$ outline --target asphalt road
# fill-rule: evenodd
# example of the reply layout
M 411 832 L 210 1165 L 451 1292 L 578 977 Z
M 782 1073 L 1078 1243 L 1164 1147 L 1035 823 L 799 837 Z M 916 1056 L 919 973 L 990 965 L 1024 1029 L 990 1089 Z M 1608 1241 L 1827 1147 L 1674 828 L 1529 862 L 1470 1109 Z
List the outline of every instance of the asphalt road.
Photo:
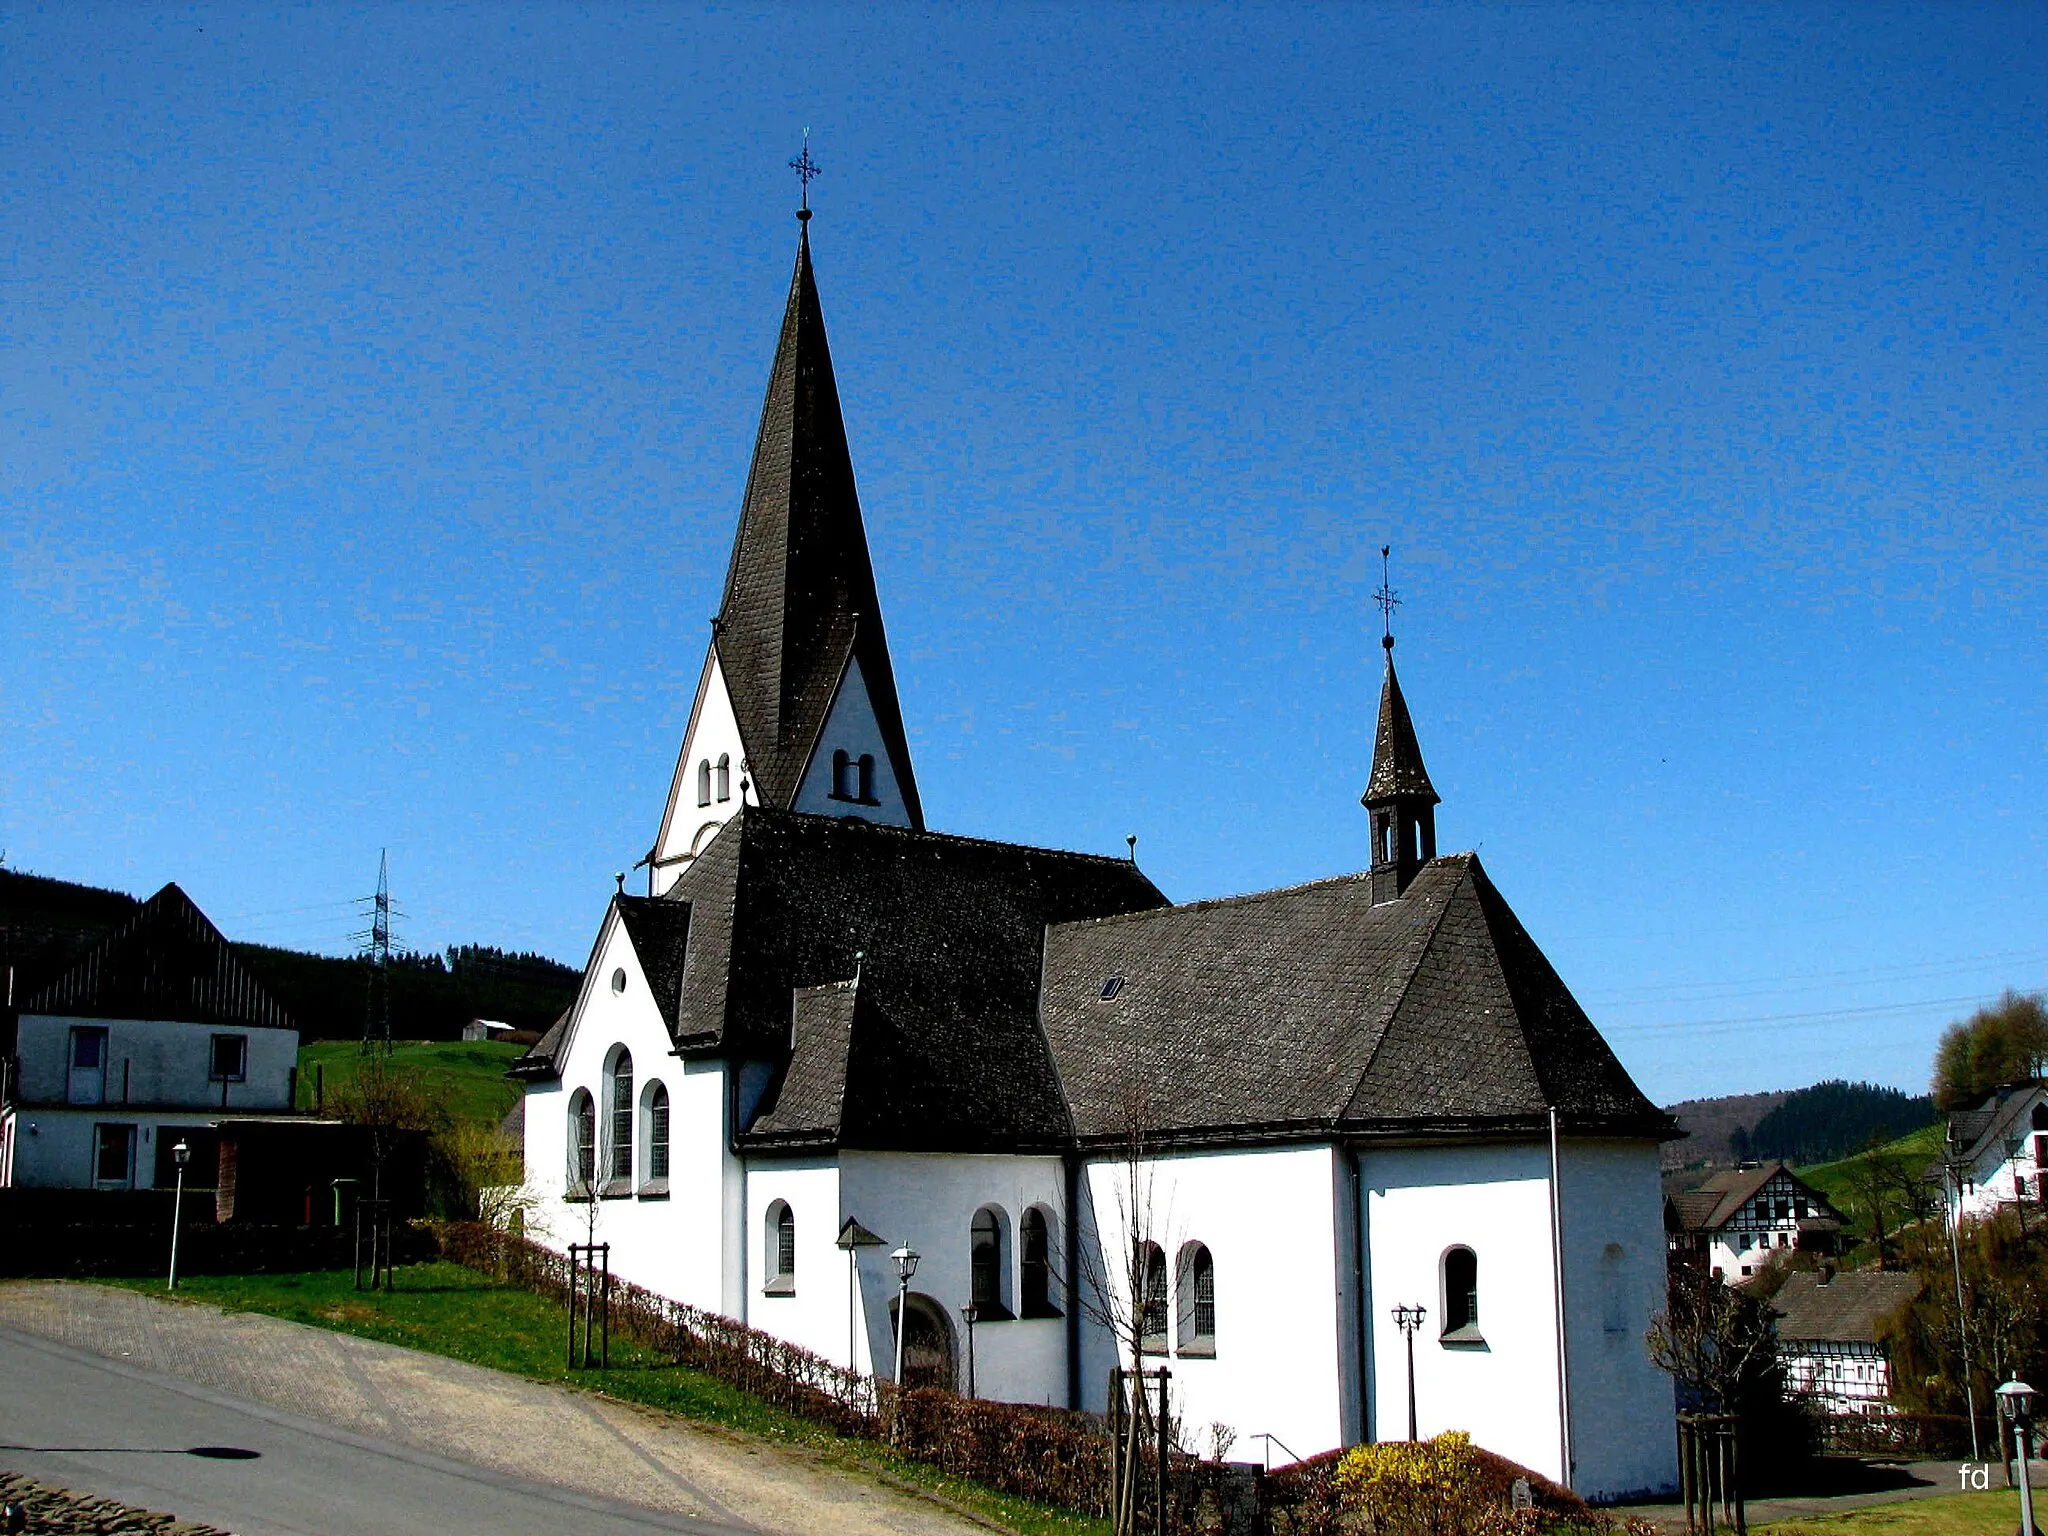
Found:
M 16 1331 L 0 1328 L 0 1465 L 40 1480 L 254 1536 L 639 1536 L 659 1531 L 721 1536 L 742 1528 L 620 1504 L 505 1475 L 355 1433 Z M 195 1446 L 255 1455 L 192 1455 Z

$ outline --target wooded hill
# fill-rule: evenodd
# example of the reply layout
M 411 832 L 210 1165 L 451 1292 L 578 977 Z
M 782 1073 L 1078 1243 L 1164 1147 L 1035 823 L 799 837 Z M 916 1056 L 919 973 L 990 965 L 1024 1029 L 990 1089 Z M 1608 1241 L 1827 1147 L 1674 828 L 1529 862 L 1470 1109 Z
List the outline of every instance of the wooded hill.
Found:
M 1930 1096 L 1909 1096 L 1896 1089 L 1831 1079 L 1798 1090 L 1687 1101 L 1667 1107 L 1690 1137 L 1664 1148 L 1666 1170 L 1781 1159 L 1798 1164 L 1824 1163 L 1845 1158 L 1878 1141 L 1905 1136 L 1935 1122 L 1937 1114 Z
M 493 1019 L 521 1029 L 544 1030 L 573 1000 L 581 972 L 540 955 L 508 953 L 490 946 L 462 945 L 441 954 L 394 954 L 389 972 L 391 1029 L 393 1039 L 453 1040 L 472 1018 Z M 15 967 L 17 998 L 58 972 L 131 917 L 140 902 L 132 895 L 0 868 L 0 964 Z M 326 956 L 257 944 L 233 943 L 237 954 L 297 1024 L 303 1041 L 362 1037 L 371 981 L 369 962 L 360 958 Z

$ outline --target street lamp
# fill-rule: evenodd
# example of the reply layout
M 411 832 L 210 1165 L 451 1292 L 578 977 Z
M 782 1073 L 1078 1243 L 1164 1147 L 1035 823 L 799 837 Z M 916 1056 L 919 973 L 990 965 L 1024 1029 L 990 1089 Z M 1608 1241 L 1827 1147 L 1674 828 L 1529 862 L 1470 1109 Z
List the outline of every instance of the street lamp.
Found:
M 174 1214 L 167 1289 L 175 1290 L 177 1286 L 177 1260 L 179 1229 L 181 1223 L 182 1191 L 186 1168 L 190 1160 L 190 1147 L 185 1141 L 181 1140 L 171 1149 L 176 1172 L 176 1191 L 174 1195 Z
M 2031 1386 L 2014 1378 L 1997 1388 L 1996 1394 L 2005 1413 L 2012 1425 L 2018 1449 L 2018 1477 L 2021 1500 L 2021 1536 L 2034 1536 L 2035 1530 L 2031 1500 L 2030 1476 L 2028 1465 L 2028 1441 L 2031 1428 L 2031 1402 L 2035 1392 Z
M 966 1325 L 968 1362 L 968 1396 L 971 1400 L 977 1396 L 976 1385 L 974 1327 L 979 1315 L 979 1310 L 974 1302 L 970 1301 L 959 1309 Z
M 1414 1335 L 1425 1319 L 1427 1309 L 1419 1304 L 1402 1304 L 1392 1308 L 1393 1318 L 1404 1334 L 1406 1346 L 1407 1374 L 1408 1440 L 1413 1443 L 1418 1438 L 1413 1343 Z
M 921 1255 L 906 1245 L 896 1250 L 890 1255 L 899 1277 L 899 1302 L 896 1321 L 895 1358 L 894 1380 L 899 1391 L 903 1385 L 904 1339 L 907 1332 L 907 1297 L 909 1284 L 916 1272 Z

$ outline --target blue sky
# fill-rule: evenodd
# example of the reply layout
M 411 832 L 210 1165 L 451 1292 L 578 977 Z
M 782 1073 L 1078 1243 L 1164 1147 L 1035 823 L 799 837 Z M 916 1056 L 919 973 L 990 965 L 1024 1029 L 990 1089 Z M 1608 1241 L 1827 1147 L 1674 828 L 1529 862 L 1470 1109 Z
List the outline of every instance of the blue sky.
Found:
M 581 960 L 612 882 L 652 841 L 708 634 L 794 246 L 792 153 L 812 129 L 819 275 L 924 801 L 938 829 L 1138 856 L 1176 900 L 1290 883 L 1360 867 L 1377 669 L 1377 546 L 1395 545 L 1402 673 L 1453 847 L 1472 847 L 1648 1090 L 1663 1099 L 1852 1076 L 1920 1087 L 1939 1025 L 2000 988 L 2048 982 L 2048 404 L 2047 10 L 1855 7 L 1358 6 L 1334 9 L 14 8 L 0 15 L 0 843 L 9 865 L 144 892 L 174 877 L 235 937 L 341 950 L 386 845 L 412 944 L 489 941 Z

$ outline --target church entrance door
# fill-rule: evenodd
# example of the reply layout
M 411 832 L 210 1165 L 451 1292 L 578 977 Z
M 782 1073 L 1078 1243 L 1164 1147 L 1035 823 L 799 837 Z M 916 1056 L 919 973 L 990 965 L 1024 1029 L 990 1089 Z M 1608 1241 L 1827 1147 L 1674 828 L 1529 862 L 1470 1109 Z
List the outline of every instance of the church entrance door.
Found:
M 903 1380 L 906 1387 L 937 1387 L 956 1391 L 955 1353 L 951 1326 L 946 1313 L 932 1298 L 921 1293 L 911 1293 L 908 1299 L 908 1325 L 903 1340 Z

